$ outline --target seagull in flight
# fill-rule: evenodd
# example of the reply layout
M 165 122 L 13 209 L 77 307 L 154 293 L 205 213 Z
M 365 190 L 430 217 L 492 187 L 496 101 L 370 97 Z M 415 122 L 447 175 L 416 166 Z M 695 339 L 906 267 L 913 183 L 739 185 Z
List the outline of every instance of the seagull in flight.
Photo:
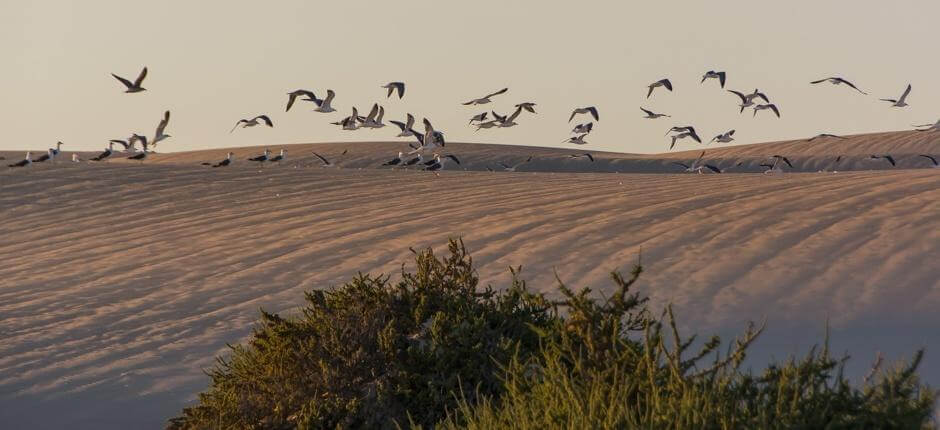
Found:
M 747 94 L 742 93 L 738 91 L 732 90 L 727 90 L 727 91 L 736 95 L 741 99 L 740 112 L 743 112 L 744 108 L 749 107 L 755 105 L 754 100 L 758 98 L 763 99 L 765 103 L 769 103 L 769 100 L 765 94 L 758 91 L 756 88 L 753 93 Z
M 497 119 L 492 120 L 478 123 L 476 131 L 478 131 L 481 129 L 487 129 L 500 126 L 501 120 Z
M 700 139 L 694 133 L 689 131 L 685 131 L 671 136 L 671 143 L 669 149 L 672 150 L 676 144 L 677 140 L 680 140 L 684 138 L 690 137 L 694 140 L 700 142 Z
M 858 88 L 850 82 L 840 77 L 830 77 L 810 82 L 810 84 L 818 84 L 824 82 L 828 82 L 834 85 L 838 85 L 843 84 L 848 86 L 863 94 L 867 95 L 868 94 Z
M 690 137 L 699 143 L 703 143 L 695 130 L 693 126 L 677 126 L 672 128 L 665 134 L 674 133 L 687 134 L 684 136 L 679 137 L 673 136 L 677 139 L 685 138 L 686 137 Z M 675 140 L 674 138 L 673 144 L 674 146 Z
M 581 114 L 590 113 L 594 117 L 595 121 L 599 121 L 599 115 L 596 107 L 592 106 L 587 107 L 579 108 L 574 109 L 569 119 L 569 123 L 577 114 Z
M 568 138 L 567 140 L 563 141 L 563 143 L 572 143 L 578 145 L 583 145 L 589 143 L 583 139 L 587 136 L 587 133 L 584 133 L 577 136 Z
M 531 113 L 536 113 L 535 109 L 536 103 L 530 102 L 525 102 L 515 105 L 516 108 L 520 108 L 525 110 Z
M 899 99 L 881 99 L 879 100 L 892 103 L 891 107 L 904 107 L 908 106 L 906 99 L 911 91 L 912 87 L 909 83 L 905 90 Z
M 662 114 L 653 112 L 642 107 L 640 107 L 641 111 L 642 111 L 647 115 L 643 118 L 650 119 L 656 119 L 662 117 L 670 117 L 670 115 Z
M 721 88 L 725 87 L 726 76 L 726 72 L 722 71 L 714 71 L 710 70 L 704 74 L 700 83 L 704 83 L 707 79 L 711 78 L 715 78 L 719 79 L 720 84 Z
M 886 154 L 884 155 L 872 155 L 868 158 L 873 159 L 884 159 L 889 162 L 892 166 L 896 166 L 896 162 L 894 158 L 890 155 Z
M 713 138 L 709 143 L 716 141 L 720 143 L 727 143 L 732 141 L 735 139 L 732 137 L 736 131 L 733 129 L 726 132 L 718 135 Z
M 812 141 L 817 139 L 826 138 L 830 138 L 841 139 L 843 140 L 847 138 L 833 134 L 826 133 L 822 133 L 806 140 L 808 141 Z
M 240 126 L 241 124 L 242 128 L 253 127 L 258 125 L 262 122 L 269 127 L 273 127 L 273 123 L 270 118 L 266 115 L 259 115 L 251 119 L 243 119 L 239 120 L 230 132 L 230 133 Z
M 587 158 L 592 162 L 596 161 L 595 160 L 591 153 L 584 153 L 582 154 L 570 154 L 569 156 L 572 158 L 576 158 L 585 157 Z
M 761 110 L 765 110 L 767 109 L 771 110 L 775 113 L 778 118 L 780 117 L 780 113 L 776 105 L 774 104 L 758 104 L 753 107 L 753 116 L 756 116 L 756 113 Z
M 483 112 L 472 117 L 470 120 L 468 124 L 472 124 L 474 122 L 483 122 L 487 118 L 488 112 Z
M 289 111 L 296 99 L 300 96 L 304 96 L 307 98 L 302 100 L 308 101 L 312 101 L 316 100 L 315 94 L 311 91 L 303 89 L 299 89 L 288 93 L 289 99 L 286 107 L 285 112 Z
M 793 168 L 793 165 L 787 157 L 779 155 L 774 155 L 770 158 L 774 158 L 774 163 L 770 165 L 761 164 L 761 166 L 769 167 L 769 169 L 763 173 L 783 173 L 782 166 L 779 164 L 781 160 L 791 168 Z
M 513 114 L 512 114 L 507 117 L 502 117 L 498 126 L 498 127 L 503 128 L 510 127 L 518 125 L 515 120 L 521 113 L 524 108 L 520 106 L 516 108 Z M 494 111 L 494 116 L 497 116 Z
M 446 143 L 442 132 L 434 130 L 433 126 L 426 117 L 423 121 L 425 127 L 425 131 L 424 135 L 413 130 L 412 131 L 418 142 L 419 146 L 409 153 L 410 154 L 436 150 L 435 149 L 444 147 Z
M 159 123 L 156 129 L 153 141 L 151 142 L 151 146 L 155 147 L 157 143 L 168 138 L 172 136 L 165 134 L 165 130 L 168 124 L 170 117 L 170 110 L 165 111 L 163 119 Z
M 388 91 L 387 98 L 390 98 L 395 91 L 399 92 L 398 93 L 399 99 L 403 98 L 405 90 L 405 82 L 390 82 L 387 84 L 382 86 L 382 88 L 386 88 Z
M 463 105 L 477 105 L 490 103 L 492 97 L 506 93 L 508 90 L 508 88 L 504 88 L 498 91 L 487 95 L 481 98 L 471 100 L 467 102 L 463 103 Z
M 582 124 L 578 124 L 572 131 L 573 134 L 586 134 L 590 133 L 593 129 L 594 122 L 590 122 L 588 123 Z
M 664 87 L 671 92 L 674 89 L 669 79 L 662 79 L 653 83 L 648 86 L 648 93 L 647 98 L 649 98 L 653 92 L 655 88 L 660 87 Z
M 329 88 L 327 91 L 327 95 L 325 99 L 319 99 L 315 97 L 312 100 L 318 107 L 314 109 L 314 111 L 324 113 L 328 113 L 336 111 L 331 105 L 332 100 L 335 98 L 335 92 Z
M 940 131 L 940 121 L 939 119 L 936 123 L 932 124 L 913 125 L 913 127 L 927 127 L 929 128 L 922 129 L 918 129 L 915 131 Z
M 923 157 L 928 159 L 932 162 L 933 166 L 933 168 L 940 168 L 940 164 L 936 158 L 930 155 L 923 154 L 919 154 L 918 157 Z
M 379 106 L 376 102 L 373 106 L 366 118 L 362 122 L 361 127 L 370 128 L 381 128 L 385 126 L 385 124 L 381 122 L 384 116 L 384 107 Z
M 124 78 L 112 73 L 112 76 L 118 80 L 125 85 L 126 89 L 125 93 L 135 93 L 147 90 L 141 86 L 143 81 L 147 75 L 148 70 L 147 67 L 144 67 L 134 82 L 132 82 Z
M 716 173 L 721 173 L 721 170 L 714 166 L 709 165 L 704 165 L 700 164 L 705 154 L 703 150 L 699 157 L 690 164 L 686 164 L 681 162 L 671 162 L 671 163 L 685 168 L 684 172 L 690 172 L 688 173 L 696 172 L 702 175 L 703 169 L 707 167 L 711 170 Z
M 500 162 L 499 163 L 504 169 L 506 171 L 511 172 L 515 172 L 517 168 L 531 161 L 532 157 L 533 156 L 529 156 L 526 160 L 523 161 L 510 166 L 504 163 Z
M 414 116 L 408 112 L 406 122 L 403 123 L 399 121 L 393 120 L 389 121 L 393 124 L 399 127 L 402 131 L 395 137 L 406 137 L 413 136 L 413 128 L 415 120 Z

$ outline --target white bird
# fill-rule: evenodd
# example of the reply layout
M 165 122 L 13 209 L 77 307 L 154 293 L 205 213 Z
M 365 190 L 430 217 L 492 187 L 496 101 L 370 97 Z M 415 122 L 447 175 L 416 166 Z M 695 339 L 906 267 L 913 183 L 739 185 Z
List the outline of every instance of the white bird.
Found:
M 327 91 L 327 95 L 325 99 L 319 99 L 315 97 L 312 101 L 318 106 L 314 111 L 324 113 L 328 113 L 336 111 L 331 105 L 332 101 L 335 96 L 335 92 L 329 88 Z
M 775 104 L 758 104 L 753 107 L 753 115 L 751 116 L 756 116 L 756 113 L 761 110 L 767 110 L 767 109 L 771 110 L 775 113 L 778 118 L 780 117 L 780 112 Z
M 165 130 L 168 124 L 170 117 L 170 112 L 168 109 L 164 114 L 164 118 L 159 122 L 155 132 L 154 138 L 150 146 L 155 147 L 157 143 L 168 138 L 172 136 L 165 134 Z
M 384 107 L 379 106 L 376 102 L 373 106 L 369 113 L 361 122 L 361 127 L 366 128 L 380 128 L 386 125 L 381 121 L 384 116 Z
M 664 87 L 671 92 L 673 91 L 673 87 L 669 79 L 662 79 L 653 83 L 648 86 L 648 93 L 647 98 L 649 98 L 653 92 L 654 89 L 658 87 Z
M 147 75 L 148 70 L 147 67 L 144 67 L 134 82 L 130 82 L 130 81 L 124 78 L 112 73 L 112 76 L 118 80 L 127 87 L 125 93 L 135 93 L 147 90 L 141 86 L 143 81 Z
M 589 122 L 589 123 L 582 124 L 578 124 L 577 126 L 573 128 L 572 133 L 575 134 L 587 134 L 591 132 L 593 128 L 594 123 L 593 122 Z
M 863 94 L 867 95 L 868 94 L 858 88 L 850 82 L 840 77 L 830 77 L 810 82 L 810 84 L 818 84 L 824 82 L 828 82 L 834 85 L 838 85 L 843 84 L 848 86 Z
M 891 102 L 893 107 L 904 107 L 908 106 L 906 99 L 911 92 L 912 86 L 909 84 L 906 89 L 900 97 L 899 99 L 879 99 L 882 101 Z
M 305 101 L 312 101 L 316 100 L 315 94 L 311 91 L 303 89 L 299 89 L 288 93 L 289 99 L 286 107 L 285 112 L 289 111 L 295 101 L 297 97 L 302 96 L 306 97 Z
M 581 134 L 577 136 L 568 138 L 567 140 L 563 141 L 563 143 L 572 143 L 578 145 L 583 145 L 589 143 L 583 139 L 587 136 L 587 133 L 584 134 Z
M 504 163 L 500 162 L 499 163 L 504 169 L 506 171 L 511 172 L 515 172 L 517 168 L 531 161 L 532 157 L 533 156 L 530 156 L 525 160 L 510 166 Z
M 32 165 L 31 152 L 26 152 L 25 158 L 17 163 L 9 164 L 8 167 L 21 167 L 30 166 Z
M 700 83 L 704 83 L 706 79 L 715 78 L 719 79 L 720 84 L 721 88 L 725 88 L 726 73 L 723 71 L 714 71 L 710 70 L 704 74 Z
M 240 126 L 241 124 L 242 128 L 253 127 L 258 125 L 262 122 L 269 127 L 273 127 L 273 123 L 270 118 L 266 115 L 259 115 L 255 117 L 250 119 L 243 119 L 239 120 L 230 132 L 230 133 Z
M 729 131 L 722 134 L 720 134 L 714 137 L 709 143 L 716 141 L 720 143 L 728 143 L 734 140 L 733 136 L 735 132 L 733 129 Z
M 727 90 L 727 91 L 736 95 L 741 99 L 740 112 L 743 112 L 744 108 L 749 107 L 754 105 L 754 99 L 758 98 L 763 99 L 765 103 L 769 103 L 769 99 L 762 93 L 755 89 L 753 93 L 748 94 L 744 94 L 738 91 L 732 90 Z
M 471 100 L 461 104 L 466 105 L 477 105 L 490 103 L 492 97 L 506 93 L 508 90 L 508 88 L 503 88 L 503 89 L 480 98 Z
M 277 162 L 279 165 L 281 161 L 282 161 L 286 159 L 287 155 L 287 150 L 285 149 L 281 149 L 279 155 L 274 156 L 267 160 L 269 162 Z
M 396 90 L 400 99 L 404 97 L 403 96 L 405 91 L 405 83 L 401 82 L 390 82 L 382 87 L 388 90 L 387 98 L 391 97 Z
M 392 120 L 391 123 L 399 127 L 402 131 L 395 137 L 408 137 L 414 135 L 412 130 L 414 125 L 415 119 L 412 114 L 408 113 L 407 116 L 406 122 L 403 123 L 399 121 Z
M 574 109 L 569 119 L 569 123 L 573 119 L 576 114 L 580 114 L 589 113 L 594 117 L 595 121 L 599 121 L 599 115 L 597 109 L 593 106 L 588 106 L 590 107 L 578 108 Z
M 643 118 L 650 119 L 656 119 L 662 117 L 670 117 L 670 115 L 662 114 L 653 112 L 642 107 L 640 107 L 641 111 L 642 111 L 647 115 Z
M 81 162 L 81 160 L 78 154 L 74 153 L 73 152 L 71 161 L 76 163 Z

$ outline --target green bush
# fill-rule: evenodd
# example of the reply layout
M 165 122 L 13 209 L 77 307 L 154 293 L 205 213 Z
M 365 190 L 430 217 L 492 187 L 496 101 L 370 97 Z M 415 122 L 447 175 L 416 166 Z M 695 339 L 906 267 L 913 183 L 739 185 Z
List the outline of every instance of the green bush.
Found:
M 642 271 L 637 265 L 628 279 L 612 273 L 616 289 L 611 297 L 599 301 L 588 288 L 576 293 L 559 282 L 562 299 L 554 301 L 541 294 L 530 293 L 515 268 L 510 287 L 477 289 L 478 279 L 462 242 L 451 240 L 449 257 L 438 260 L 430 249 L 417 253 L 415 272 L 402 271 L 401 280 L 392 284 L 388 276 L 359 275 L 341 288 L 306 293 L 307 304 L 300 314 L 288 318 L 264 312 L 249 344 L 238 345 L 209 372 L 211 384 L 194 405 L 169 421 L 170 428 L 430 428 L 932 428 L 931 414 L 937 394 L 918 382 L 915 371 L 923 352 L 907 364 L 893 370 L 875 369 L 860 387 L 853 387 L 841 372 L 845 359 L 830 358 L 827 347 L 804 358 L 769 367 L 757 376 L 739 369 L 747 349 L 762 330 L 751 327 L 731 348 L 719 354 L 720 340 L 715 336 L 690 355 L 695 336 L 685 339 L 678 334 L 671 307 L 658 318 L 649 313 L 645 298 L 630 291 Z

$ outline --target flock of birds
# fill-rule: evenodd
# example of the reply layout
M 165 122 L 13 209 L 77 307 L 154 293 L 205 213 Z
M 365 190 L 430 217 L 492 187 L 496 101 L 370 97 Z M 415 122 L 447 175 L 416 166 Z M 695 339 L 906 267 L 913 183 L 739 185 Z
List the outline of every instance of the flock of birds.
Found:
M 429 118 L 422 119 L 423 133 L 415 129 L 416 117 L 409 112 L 404 121 L 388 121 L 399 129 L 398 137 L 413 137 L 416 141 L 409 143 L 410 151 L 399 151 L 397 155 L 381 166 L 404 167 L 415 166 L 433 172 L 443 170 L 448 160 L 460 165 L 460 160 L 455 154 L 445 153 L 446 142 L 443 131 L 435 129 Z M 165 132 L 170 120 L 170 111 L 166 111 L 157 126 L 152 138 L 136 133 L 125 139 L 112 139 L 103 152 L 89 160 L 99 162 L 115 156 L 115 145 L 120 145 L 125 153 L 134 153 L 125 158 L 143 163 L 158 144 L 171 136 Z M 472 116 L 468 124 L 478 130 L 515 127 L 523 114 L 536 114 L 536 103 L 527 101 L 515 104 L 511 114 L 502 115 L 493 110 L 485 110 Z M 354 105 L 349 116 L 331 123 L 349 131 L 364 129 L 380 129 L 384 127 L 385 108 L 376 102 L 364 117 Z M 771 111 L 777 118 L 781 117 L 781 110 L 765 93 L 755 89 L 751 92 L 743 92 L 729 89 L 725 90 L 739 99 L 739 113 L 750 107 L 755 117 L 761 111 Z M 597 106 L 586 106 L 573 109 L 568 120 L 569 124 L 580 115 L 587 115 L 588 121 L 574 126 L 570 137 L 562 142 L 583 146 L 599 119 Z M 290 111 L 297 101 L 315 104 L 314 112 L 325 113 L 337 112 L 332 104 L 337 94 L 329 88 L 324 98 L 319 98 L 312 90 L 298 89 L 289 93 L 285 112 Z M 667 132 L 671 151 L 679 140 L 690 139 L 699 143 L 703 142 L 695 127 L 688 125 L 672 126 Z M 49 148 L 46 153 L 34 159 L 31 152 L 27 152 L 25 158 L 8 167 L 24 167 L 48 161 L 54 162 L 64 143 L 58 142 L 55 148 Z M 705 151 L 697 159 L 689 163 L 673 162 L 688 172 L 707 173 L 722 173 L 728 171 L 703 161 Z M 274 128 L 274 122 L 266 113 L 249 118 L 239 119 L 231 130 L 261 126 Z M 147 90 L 142 86 L 149 70 L 145 66 L 135 80 L 131 81 L 112 73 L 113 77 L 124 85 L 126 93 L 139 93 Z M 287 151 L 283 149 L 275 156 L 266 148 L 263 153 L 246 160 L 257 164 L 279 163 L 287 159 Z M 761 166 L 767 168 L 766 173 L 781 172 L 783 164 L 793 168 L 791 161 L 783 155 L 771 155 Z M 494 98 L 508 93 L 507 87 L 469 101 L 461 105 L 474 107 L 491 104 Z M 396 81 L 380 86 L 387 91 L 386 98 L 405 98 L 406 83 Z M 649 84 L 646 99 L 651 98 L 656 91 L 675 91 L 671 79 L 664 78 Z M 841 77 L 830 77 L 809 82 L 813 85 L 824 83 L 846 86 L 864 95 L 868 95 L 851 82 Z M 709 70 L 701 77 L 700 85 L 709 80 L 716 80 L 721 89 L 725 89 L 728 74 L 724 71 Z M 902 108 L 908 106 L 907 100 L 912 88 L 910 83 L 897 99 L 885 98 L 879 100 L 891 103 L 891 107 Z M 734 141 L 735 129 L 713 136 L 709 142 L 728 143 Z M 667 114 L 655 112 L 640 106 L 644 118 L 652 120 L 672 117 Z M 229 152 L 226 158 L 215 163 L 201 163 L 214 168 L 229 166 L 233 163 L 234 154 Z M 918 131 L 940 131 L 940 120 L 933 124 L 914 125 Z M 884 160 L 895 167 L 897 160 L 889 154 L 872 154 L 869 159 Z M 511 172 L 532 160 L 531 156 L 526 160 L 512 165 L 499 163 L 502 169 Z M 806 140 L 845 138 L 833 134 L 823 133 Z M 335 163 L 315 152 L 323 167 L 335 167 Z M 919 154 L 935 167 L 940 167 L 937 158 L 928 154 Z M 571 154 L 572 158 L 586 158 L 594 163 L 592 153 Z M 72 162 L 82 162 L 77 153 L 73 154 Z M 841 161 L 841 155 L 834 163 Z

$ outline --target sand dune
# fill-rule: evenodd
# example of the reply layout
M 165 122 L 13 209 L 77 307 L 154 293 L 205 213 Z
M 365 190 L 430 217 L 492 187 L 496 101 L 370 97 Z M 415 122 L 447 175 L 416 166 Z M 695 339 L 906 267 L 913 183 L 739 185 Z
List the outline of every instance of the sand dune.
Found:
M 931 169 L 771 175 L 691 175 L 449 171 L 437 176 L 424 172 L 369 169 L 405 144 L 359 143 L 290 146 L 291 162 L 261 169 L 240 162 L 228 169 L 209 169 L 198 162 L 221 159 L 227 150 L 156 155 L 141 167 L 124 162 L 50 166 L 0 173 L 0 367 L 0 420 L 13 428 L 27 427 L 160 425 L 207 385 L 203 370 L 228 343 L 245 338 L 259 308 L 285 312 L 300 304 L 305 290 L 339 284 L 359 271 L 395 272 L 411 258 L 407 247 L 442 247 L 449 236 L 464 236 L 485 282 L 500 286 L 508 281 L 507 266 L 522 264 L 532 287 L 554 292 L 553 269 L 568 285 L 606 291 L 608 271 L 629 269 L 641 252 L 646 271 L 640 286 L 657 304 L 676 303 L 685 326 L 703 332 L 736 333 L 748 319 L 766 318 L 771 330 L 754 357 L 786 356 L 821 338 L 827 317 L 833 329 L 834 349 L 856 352 L 856 363 L 864 366 L 877 347 L 892 359 L 922 346 L 931 347 L 923 371 L 934 385 L 940 384 L 937 364 L 940 283 L 940 171 Z M 856 137 L 835 143 L 795 143 L 715 149 L 709 152 L 728 163 L 781 151 L 814 171 L 812 162 L 842 152 L 861 157 L 889 151 L 915 166 L 904 154 L 936 152 L 936 144 L 910 132 Z M 473 169 L 537 154 L 532 169 L 585 169 L 586 159 L 572 160 L 564 149 L 448 144 Z M 598 153 L 597 171 L 662 166 L 687 154 L 641 155 Z M 312 150 L 333 157 L 348 148 L 343 170 L 310 167 Z M 259 147 L 236 150 L 238 158 L 259 152 Z

